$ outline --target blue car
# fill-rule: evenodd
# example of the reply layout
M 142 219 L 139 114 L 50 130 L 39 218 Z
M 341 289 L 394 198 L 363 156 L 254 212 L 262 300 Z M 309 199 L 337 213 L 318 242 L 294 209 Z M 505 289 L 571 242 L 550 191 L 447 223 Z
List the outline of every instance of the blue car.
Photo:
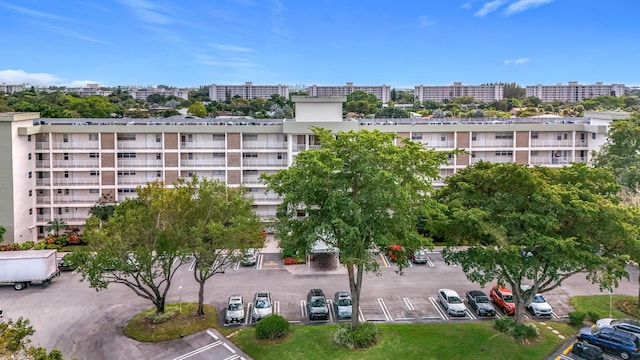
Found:
M 640 339 L 637 335 L 621 330 L 614 328 L 596 328 L 586 327 L 579 330 L 578 336 L 578 340 L 600 347 L 603 351 L 619 355 L 623 359 L 640 359 L 640 354 L 639 350 L 640 346 Z

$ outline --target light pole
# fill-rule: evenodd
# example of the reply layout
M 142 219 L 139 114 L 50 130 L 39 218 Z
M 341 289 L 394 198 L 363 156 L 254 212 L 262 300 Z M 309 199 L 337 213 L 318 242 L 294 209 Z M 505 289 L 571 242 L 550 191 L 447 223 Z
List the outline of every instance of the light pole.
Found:
M 609 314 L 609 318 L 613 317 L 612 316 L 612 296 L 613 292 L 610 288 L 610 302 L 609 311 L 610 309 Z
M 178 287 L 179 299 L 179 314 L 181 314 L 181 294 L 182 286 L 180 286 Z

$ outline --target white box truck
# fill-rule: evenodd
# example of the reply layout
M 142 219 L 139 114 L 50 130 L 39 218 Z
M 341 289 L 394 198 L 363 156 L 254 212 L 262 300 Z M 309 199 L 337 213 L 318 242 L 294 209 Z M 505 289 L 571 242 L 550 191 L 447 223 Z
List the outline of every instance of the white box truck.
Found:
M 57 254 L 56 250 L 27 250 L 23 251 L 0 251 L 0 284 L 12 284 L 16 290 L 21 290 L 33 283 L 39 283 L 45 286 L 49 284 L 54 277 L 60 275 L 57 265 Z

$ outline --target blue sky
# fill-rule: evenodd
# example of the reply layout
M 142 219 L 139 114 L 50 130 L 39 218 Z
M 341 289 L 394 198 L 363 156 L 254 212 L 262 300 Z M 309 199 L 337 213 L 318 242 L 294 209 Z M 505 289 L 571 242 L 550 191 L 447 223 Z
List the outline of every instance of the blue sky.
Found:
M 573 80 L 587 85 L 597 81 L 640 85 L 640 28 L 638 21 L 640 0 L 447 0 L 398 1 L 378 0 L 120 0 L 0 0 L 0 82 L 12 84 L 27 82 L 33 85 L 77 85 L 89 82 L 104 85 L 167 85 L 190 87 L 212 84 L 269 84 L 344 85 L 347 81 L 359 85 L 389 85 L 400 88 L 418 85 L 446 85 L 456 81 L 472 85 L 500 81 L 526 85 L 566 83 Z

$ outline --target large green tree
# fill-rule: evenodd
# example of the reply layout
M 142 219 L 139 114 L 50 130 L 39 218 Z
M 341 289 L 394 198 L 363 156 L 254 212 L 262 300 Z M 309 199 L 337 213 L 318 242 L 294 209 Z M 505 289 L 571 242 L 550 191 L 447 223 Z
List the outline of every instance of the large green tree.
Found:
M 59 232 L 68 228 L 68 224 L 62 219 L 57 219 L 57 218 L 52 220 L 47 223 L 46 229 L 48 232 L 52 232 L 55 236 L 57 239 L 59 236 Z
M 188 114 L 201 118 L 205 117 L 207 113 L 207 110 L 204 104 L 198 102 L 193 104 L 189 106 L 188 110 Z
M 339 260 L 347 269 L 354 310 L 359 308 L 364 272 L 378 270 L 378 265 L 371 252 L 397 243 L 407 249 L 428 245 L 428 240 L 418 234 L 415 226 L 419 212 L 432 188 L 431 180 L 438 177 L 438 167 L 447 160 L 447 154 L 424 149 L 421 144 L 404 139 L 400 144 L 396 144 L 395 134 L 376 131 L 342 132 L 333 135 L 329 130 L 314 128 L 313 133 L 320 139 L 321 149 L 312 149 L 300 153 L 291 167 L 272 175 L 262 176 L 269 188 L 284 197 L 277 211 L 276 233 L 280 240 L 281 247 L 308 250 L 320 238 L 339 251 Z M 354 315 L 351 322 L 352 330 L 359 325 L 358 316 Z
M 198 315 L 204 316 L 204 290 L 205 284 L 213 275 L 224 273 L 226 269 L 239 260 L 245 250 L 249 248 L 262 248 L 264 244 L 264 238 L 262 234 L 263 226 L 257 216 L 252 210 L 253 199 L 245 196 L 246 189 L 242 187 L 227 187 L 223 182 L 200 179 L 194 176 L 190 181 L 180 182 L 175 185 L 175 190 L 178 194 L 177 199 L 182 202 L 179 206 L 186 210 L 181 219 L 185 232 L 189 234 L 189 242 L 187 246 L 195 259 L 194 278 L 199 285 L 199 299 Z
M 627 258 L 620 250 L 627 248 L 627 244 L 638 240 L 638 228 L 629 217 L 634 215 L 626 207 L 619 205 L 616 196 L 618 185 L 608 172 L 581 164 L 560 168 L 529 167 L 513 163 L 499 164 L 480 162 L 447 178 L 445 187 L 434 196 L 445 208 L 445 217 L 432 216 L 432 225 L 450 244 L 442 253 L 448 264 L 460 264 L 468 279 L 483 285 L 493 281 L 511 287 L 516 305 L 516 322 L 523 322 L 525 305 L 537 294 L 557 288 L 567 278 L 579 272 L 585 272 L 588 279 L 604 288 L 615 287 L 620 278 L 627 275 L 625 267 Z M 520 288 L 525 284 L 532 286 L 526 292 Z
M 47 360 L 64 360 L 60 350 L 56 348 L 49 353 L 43 347 L 34 347 L 29 345 L 31 341 L 29 337 L 35 333 L 35 329 L 30 324 L 29 319 L 25 319 L 21 317 L 16 320 L 10 319 L 0 322 L 0 358 L 4 359 Z
M 363 115 L 375 114 L 381 107 L 382 103 L 377 98 L 375 95 L 367 93 L 363 91 L 358 90 L 353 92 L 347 96 L 346 102 L 344 104 L 344 108 L 345 112 L 350 112 L 357 113 Z
M 77 271 L 89 282 L 90 286 L 99 290 L 107 288 L 112 283 L 125 285 L 137 295 L 152 302 L 159 314 L 165 312 L 165 300 L 176 271 L 182 265 L 185 258 L 186 244 L 189 244 L 189 232 L 185 230 L 185 215 L 193 216 L 190 202 L 181 199 L 182 194 L 171 188 L 166 188 L 162 182 L 153 182 L 136 189 L 138 197 L 134 199 L 129 199 L 117 205 L 112 215 L 105 222 L 93 216 L 87 219 L 83 237 L 89 244 L 88 249 L 74 251 L 72 261 L 78 265 Z

